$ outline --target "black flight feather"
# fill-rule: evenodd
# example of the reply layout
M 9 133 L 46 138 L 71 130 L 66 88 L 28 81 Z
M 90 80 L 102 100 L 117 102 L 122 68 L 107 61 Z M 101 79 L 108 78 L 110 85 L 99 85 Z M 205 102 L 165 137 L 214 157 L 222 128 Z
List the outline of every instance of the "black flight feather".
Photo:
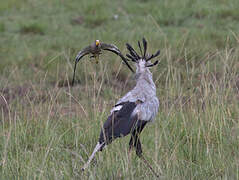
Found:
M 135 116 L 131 117 L 131 115 L 137 105 L 136 103 L 132 102 L 126 102 L 119 111 L 116 111 L 112 113 L 104 124 L 103 128 L 101 131 L 99 141 L 100 145 L 102 143 L 109 144 L 115 139 L 119 137 L 128 135 L 132 130 L 137 120 L 137 116 Z
M 106 122 L 105 122 L 100 134 L 99 143 L 103 145 L 100 150 L 102 150 L 103 149 L 105 145 L 109 144 L 115 139 L 120 137 L 125 136 L 131 133 L 131 138 L 129 144 L 129 146 L 130 150 L 133 146 L 136 150 L 136 153 L 140 158 L 142 154 L 142 150 L 141 143 L 139 137 L 140 134 L 144 128 L 147 123 L 147 121 L 143 121 L 138 119 L 137 115 L 136 115 L 132 117 L 131 115 L 137 105 L 135 102 L 122 102 L 124 103 L 117 104 L 114 106 L 123 105 L 123 107 L 118 111 L 113 112 L 108 118 Z
M 130 44 L 126 43 L 127 48 L 132 56 L 137 59 L 140 59 L 140 57 L 133 48 Z
M 136 60 L 137 59 L 133 57 L 129 54 L 126 54 L 127 57 L 131 59 L 131 60 L 135 62 Z

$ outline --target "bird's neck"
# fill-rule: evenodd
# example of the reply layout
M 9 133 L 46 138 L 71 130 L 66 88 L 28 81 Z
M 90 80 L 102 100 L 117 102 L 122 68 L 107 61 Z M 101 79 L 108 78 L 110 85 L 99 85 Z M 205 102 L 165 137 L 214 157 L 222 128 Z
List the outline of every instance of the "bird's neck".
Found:
M 136 87 L 140 87 L 140 89 L 142 89 L 146 91 L 150 91 L 150 94 L 154 93 L 153 94 L 153 95 L 156 94 L 156 87 L 152 77 L 152 73 L 147 69 L 145 69 L 145 71 L 137 73 L 136 76 Z

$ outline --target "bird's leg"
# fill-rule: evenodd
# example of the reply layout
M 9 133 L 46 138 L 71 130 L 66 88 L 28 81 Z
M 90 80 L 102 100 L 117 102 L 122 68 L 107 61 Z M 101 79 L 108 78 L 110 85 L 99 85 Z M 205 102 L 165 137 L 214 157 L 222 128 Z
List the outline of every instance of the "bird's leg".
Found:
M 82 170 L 83 171 L 87 168 L 94 157 L 96 153 L 97 152 L 102 148 L 103 144 L 104 143 L 101 144 L 98 142 L 94 149 L 93 153 L 92 153 L 87 162 L 83 167 Z
M 96 54 L 95 58 L 96 60 L 96 64 L 100 63 L 99 62 L 99 54 Z
M 129 143 L 128 154 L 128 161 L 127 172 L 129 168 L 129 167 L 131 164 L 131 158 L 132 150 L 133 146 L 132 148 L 133 144 L 133 137 L 132 135 Z
M 129 147 L 128 152 L 128 154 L 129 164 L 131 160 L 132 148 L 133 147 Z
M 130 146 L 128 150 L 128 154 L 127 152 L 128 156 L 126 169 L 126 172 L 128 172 L 131 165 L 131 159 L 132 151 L 132 147 Z
M 99 61 L 99 55 L 102 53 L 97 53 L 99 54 L 94 54 L 89 57 L 91 58 L 95 58 L 96 62 L 97 65 Z
M 142 153 L 142 149 L 140 140 L 138 134 L 136 134 L 135 137 L 134 142 L 134 146 L 136 149 L 136 154 L 139 158 L 143 160 L 144 164 L 146 164 L 147 167 L 148 165 L 148 167 L 157 178 L 159 178 L 159 175 L 155 172 L 150 164 L 144 157 Z
M 130 139 L 129 145 L 128 154 L 129 158 L 131 158 L 131 152 L 133 151 L 131 151 L 133 147 L 133 141 L 135 140 L 135 136 L 134 132 L 133 132 Z
M 150 164 L 144 157 L 142 154 L 138 157 L 140 157 L 140 159 L 142 159 L 145 165 L 148 166 L 148 167 L 157 178 L 161 177 L 154 171 L 154 170 Z

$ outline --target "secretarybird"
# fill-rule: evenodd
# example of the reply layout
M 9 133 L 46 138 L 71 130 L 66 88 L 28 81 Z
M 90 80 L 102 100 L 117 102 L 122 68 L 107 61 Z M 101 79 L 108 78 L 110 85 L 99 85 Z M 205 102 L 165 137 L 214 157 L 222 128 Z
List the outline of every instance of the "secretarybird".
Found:
M 89 158 L 88 162 L 83 166 L 82 170 L 86 169 L 95 155 L 95 152 L 102 151 L 105 146 L 111 143 L 114 139 L 125 136 L 131 133 L 131 138 L 129 144 L 129 151 L 134 147 L 136 151 L 137 156 L 141 158 L 152 171 L 156 176 L 158 176 L 153 170 L 149 163 L 145 159 L 142 153 L 141 143 L 139 136 L 141 132 L 144 128 L 147 123 L 153 121 L 157 114 L 159 106 L 159 101 L 156 95 L 156 87 L 152 77 L 152 74 L 148 68 L 158 64 L 158 60 L 151 64 L 150 60 L 156 57 L 160 54 L 159 50 L 154 54 L 150 55 L 146 54 L 147 48 L 147 42 L 143 37 L 143 52 L 139 41 L 138 44 L 141 53 L 141 57 L 127 42 L 126 46 L 130 54 L 126 55 L 130 60 L 134 62 L 136 66 L 136 86 L 118 101 L 111 111 L 111 113 L 107 120 L 104 124 L 100 134 L 99 140 L 92 154 Z
M 122 54 L 120 51 L 115 45 L 111 44 L 103 43 L 98 40 L 95 41 L 95 42 L 90 45 L 86 47 L 77 54 L 75 61 L 74 71 L 73 76 L 72 85 L 73 87 L 74 83 L 76 68 L 77 64 L 81 58 L 88 54 L 91 54 L 90 58 L 94 58 L 96 59 L 96 63 L 98 63 L 99 59 L 99 55 L 100 55 L 102 50 L 105 50 L 110 51 L 121 57 L 121 58 L 127 66 L 132 72 L 134 72 L 130 65 L 128 64 L 127 60 Z

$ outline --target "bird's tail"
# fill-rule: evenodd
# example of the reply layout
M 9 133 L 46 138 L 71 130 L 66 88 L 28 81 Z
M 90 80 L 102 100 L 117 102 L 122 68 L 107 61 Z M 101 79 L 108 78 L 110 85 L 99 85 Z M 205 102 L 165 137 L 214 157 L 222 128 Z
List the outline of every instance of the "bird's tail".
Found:
M 101 144 L 98 142 L 94 149 L 93 153 L 92 153 L 87 162 L 83 167 L 82 170 L 83 171 L 87 168 L 94 157 L 97 151 L 98 152 L 104 145 L 104 143 L 101 143 Z

